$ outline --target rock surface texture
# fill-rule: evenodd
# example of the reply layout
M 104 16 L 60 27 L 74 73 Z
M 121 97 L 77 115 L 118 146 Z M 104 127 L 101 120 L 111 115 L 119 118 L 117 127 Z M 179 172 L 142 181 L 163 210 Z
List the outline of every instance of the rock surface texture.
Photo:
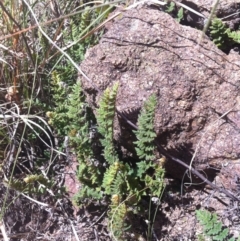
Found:
M 221 18 L 222 17 L 226 17 L 232 14 L 234 14 L 236 13 L 236 9 L 239 9 L 240 5 L 240 1 L 238 0 L 226 0 L 224 1 L 220 0 L 218 3 L 216 10 L 216 15 Z M 213 4 L 217 1 L 207 0 L 190 0 L 192 1 L 181 0 L 180 2 L 200 12 L 206 16 L 207 18 L 208 16 L 208 14 L 211 10 L 213 6 Z M 228 18 L 233 19 L 238 16 L 237 14 Z
M 224 23 L 225 23 L 232 29 L 238 30 L 238 28 L 240 21 L 240 15 L 237 11 L 240 7 L 240 1 L 238 0 L 223 0 L 225 1 L 220 0 L 216 8 L 215 16 L 219 18 L 223 19 Z M 213 5 L 216 1 L 210 0 L 180 0 L 181 3 L 184 4 L 192 9 L 205 16 L 205 19 L 209 18 Z M 203 18 L 198 16 L 198 15 L 190 11 L 185 11 L 185 15 L 184 19 L 187 24 L 194 27 L 203 28 Z
M 155 127 L 158 137 L 158 141 L 170 154 L 179 158 L 189 164 L 194 154 L 193 164 L 199 169 L 206 169 L 209 165 L 215 168 L 219 168 L 226 163 L 236 160 L 240 157 L 240 98 L 239 94 L 240 78 L 240 59 L 238 55 L 227 55 L 222 52 L 206 37 L 202 40 L 202 45 L 198 47 L 198 41 L 201 35 L 200 31 L 177 23 L 172 17 L 160 10 L 144 8 L 133 9 L 122 14 L 111 24 L 107 32 L 102 38 L 99 44 L 89 50 L 84 61 L 80 66 L 83 72 L 90 78 L 92 82 L 82 77 L 83 87 L 92 106 L 96 106 L 103 91 L 108 87 L 112 86 L 115 82 L 119 82 L 119 88 L 117 102 L 117 109 L 125 114 L 127 118 L 136 124 L 137 117 L 144 101 L 154 92 L 158 98 L 158 104 L 155 119 Z M 115 122 L 115 137 L 117 142 L 127 150 L 131 150 L 133 146 L 133 141 L 131 129 L 126 123 L 118 118 Z M 169 169 L 175 169 L 172 162 Z

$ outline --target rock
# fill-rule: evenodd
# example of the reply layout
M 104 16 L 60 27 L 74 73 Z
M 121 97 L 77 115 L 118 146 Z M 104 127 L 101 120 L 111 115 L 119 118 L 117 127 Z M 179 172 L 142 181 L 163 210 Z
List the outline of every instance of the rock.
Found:
M 226 17 L 235 13 L 236 13 L 236 10 L 239 9 L 240 5 L 240 1 L 238 0 L 232 0 L 222 1 L 220 0 L 217 6 L 215 15 L 220 18 Z M 186 5 L 189 6 L 193 7 L 207 17 L 212 9 L 213 5 L 216 1 L 208 0 L 191 0 L 189 1 L 183 0 L 179 2 L 181 2 Z M 238 17 L 238 14 L 235 15 L 230 17 L 230 19 L 234 19 L 234 18 Z
M 91 82 L 81 76 L 82 83 L 89 102 L 95 109 L 103 90 L 119 81 L 119 90 L 117 100 L 117 109 L 125 114 L 127 118 L 136 124 L 137 118 L 144 101 L 154 92 L 158 97 L 158 103 L 155 120 L 155 129 L 158 136 L 157 140 L 169 153 L 189 163 L 195 152 L 193 164 L 199 169 L 206 169 L 208 165 L 218 169 L 223 163 L 238 159 L 240 155 L 240 99 L 239 95 L 240 77 L 240 60 L 237 54 L 228 56 L 221 51 L 206 37 L 202 40 L 202 46 L 198 46 L 198 42 L 201 35 L 200 31 L 186 26 L 182 26 L 166 13 L 155 9 L 139 8 L 125 12 L 110 26 L 108 31 L 102 38 L 99 44 L 87 51 L 86 58 L 81 65 L 82 71 L 90 78 Z M 115 140 L 126 149 L 132 151 L 134 138 L 130 127 L 120 119 L 115 120 Z M 170 163 L 167 170 L 174 173 L 174 169 L 179 175 L 179 170 L 176 164 Z
M 184 7 L 184 17 L 182 21 L 183 24 L 194 27 L 194 28 L 203 29 L 204 25 L 209 17 L 212 10 L 213 5 L 217 1 L 209 0 L 180 0 L 178 2 L 203 15 L 206 18 L 200 17 L 200 16 Z M 223 22 L 227 24 L 232 30 L 238 30 L 239 25 L 240 21 L 240 14 L 236 12 L 238 11 L 236 10 L 240 8 L 240 1 L 233 0 L 230 0 L 226 1 L 219 1 L 219 2 L 216 8 L 214 16 L 223 20 Z M 172 14 L 176 17 L 178 10 L 181 6 L 182 5 L 178 5 L 178 6 Z

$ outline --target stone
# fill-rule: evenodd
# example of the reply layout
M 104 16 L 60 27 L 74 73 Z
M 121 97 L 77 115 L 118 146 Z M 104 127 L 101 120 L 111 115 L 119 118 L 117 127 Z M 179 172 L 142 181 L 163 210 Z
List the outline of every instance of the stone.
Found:
M 88 50 L 85 60 L 81 63 L 80 68 L 88 77 L 91 81 L 81 76 L 82 84 L 90 104 L 95 109 L 102 93 L 107 87 L 111 87 L 115 82 L 119 82 L 119 88 L 117 100 L 117 109 L 124 114 L 131 121 L 136 124 L 140 109 L 150 95 L 156 94 L 158 99 L 155 120 L 155 128 L 157 135 L 157 141 L 172 155 L 190 164 L 194 156 L 193 165 L 198 169 L 206 169 L 210 166 L 214 168 L 219 168 L 226 162 L 239 159 L 240 153 L 240 98 L 239 94 L 240 78 L 240 60 L 238 54 L 227 55 L 217 48 L 206 36 L 199 47 L 198 43 L 202 32 L 188 26 L 182 26 L 169 15 L 156 9 L 142 7 L 124 12 L 109 26 L 108 30 L 103 36 L 99 44 Z M 130 126 L 118 116 L 115 121 L 115 136 L 116 142 L 129 152 L 133 151 L 134 136 Z M 166 167 L 173 175 L 180 176 L 180 167 L 172 162 Z

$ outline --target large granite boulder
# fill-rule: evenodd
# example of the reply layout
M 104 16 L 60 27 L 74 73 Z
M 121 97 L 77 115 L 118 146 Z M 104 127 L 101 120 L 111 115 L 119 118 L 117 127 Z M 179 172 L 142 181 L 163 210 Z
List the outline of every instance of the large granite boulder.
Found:
M 95 109 L 103 90 L 119 81 L 119 88 L 117 100 L 117 109 L 125 114 L 129 120 L 136 124 L 137 117 L 144 101 L 154 92 L 158 97 L 158 103 L 155 120 L 155 127 L 158 137 L 158 142 L 171 154 L 189 163 L 195 155 L 193 163 L 198 169 L 206 169 L 209 165 L 217 169 L 226 163 L 238 159 L 240 155 L 240 99 L 239 93 L 240 81 L 240 59 L 237 54 L 227 55 L 220 51 L 206 36 L 202 41 L 201 46 L 197 45 L 202 32 L 192 28 L 181 25 L 166 13 L 155 9 L 139 8 L 122 13 L 110 26 L 106 34 L 104 34 L 99 44 L 88 50 L 85 59 L 80 66 L 83 72 L 89 77 L 90 81 L 81 76 L 83 87 L 89 102 Z M 126 150 L 132 150 L 134 137 L 130 127 L 120 118 L 116 118 L 115 125 L 115 140 Z M 178 167 L 170 162 L 168 169 L 174 173 L 173 169 L 178 171 Z

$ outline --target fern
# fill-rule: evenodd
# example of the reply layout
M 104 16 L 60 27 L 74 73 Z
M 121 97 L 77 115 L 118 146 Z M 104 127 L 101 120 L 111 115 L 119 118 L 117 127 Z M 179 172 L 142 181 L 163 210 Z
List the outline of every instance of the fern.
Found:
M 126 231 L 126 225 L 125 220 L 127 216 L 127 207 L 125 203 L 126 202 L 121 202 L 121 198 L 120 195 L 116 194 L 113 194 L 111 200 L 110 210 L 108 213 L 109 219 L 109 228 L 112 233 L 113 237 L 118 240 L 124 240 L 123 237 L 124 231 Z
M 56 85 L 54 97 L 59 100 L 63 100 L 61 104 L 48 114 L 54 125 L 62 128 L 61 133 L 68 136 L 71 145 L 76 151 L 79 164 L 77 174 L 82 186 L 74 200 L 75 204 L 87 203 L 93 200 L 98 200 L 104 197 L 113 197 L 110 201 L 108 215 L 109 227 L 115 237 L 119 240 L 122 238 L 128 218 L 129 208 L 136 205 L 144 195 L 156 196 L 160 196 L 163 189 L 163 185 L 164 171 L 155 159 L 154 151 L 155 147 L 153 142 L 156 136 L 154 129 L 154 114 L 157 101 L 154 95 L 149 98 L 144 105 L 139 117 L 138 123 L 139 129 L 135 132 L 137 137 L 136 146 L 136 151 L 140 159 L 133 167 L 119 158 L 114 141 L 114 131 L 113 127 L 116 108 L 116 103 L 118 84 L 116 84 L 110 89 L 105 90 L 99 103 L 99 107 L 96 112 L 96 127 L 98 135 L 97 140 L 91 139 L 89 134 L 91 125 L 95 123 L 95 118 L 85 100 L 80 83 L 74 84 L 74 86 L 62 89 Z M 101 145 L 103 153 L 103 157 L 95 156 L 94 149 L 96 145 Z M 54 83 L 59 83 L 61 78 L 57 73 L 54 73 Z
M 150 191 L 152 196 L 156 196 L 159 197 L 163 190 L 164 186 L 163 180 L 165 172 L 161 165 L 153 162 L 155 158 L 154 149 L 155 151 L 155 146 L 153 142 L 156 137 L 156 134 L 154 130 L 154 123 L 155 109 L 157 104 L 157 100 L 156 95 L 152 95 L 145 103 L 138 119 L 138 129 L 135 133 L 137 138 L 136 145 L 136 150 L 137 154 L 142 161 L 137 164 L 137 174 L 140 180 L 144 181 L 146 187 L 148 187 Z M 147 172 L 150 169 L 154 170 L 153 176 L 148 175 Z
M 33 194 L 41 194 L 46 193 L 47 189 L 51 189 L 52 185 L 53 187 L 53 182 L 44 177 L 44 176 L 34 174 L 36 175 L 27 175 L 23 180 L 17 179 L 13 179 L 10 181 L 5 181 L 4 184 L 10 188 L 15 190 L 21 192 L 28 194 L 28 195 Z
M 138 122 L 138 129 L 135 133 L 137 138 L 137 140 L 135 143 L 137 147 L 136 148 L 137 155 L 138 155 L 140 159 L 147 161 L 152 161 L 155 157 L 154 152 L 155 146 L 153 142 L 156 137 L 156 133 L 154 131 L 154 113 L 157 102 L 156 95 L 151 95 L 153 96 L 150 96 L 148 101 L 145 103 L 142 111 L 139 117 Z
M 210 35 L 213 40 L 214 44 L 218 47 L 222 49 L 225 49 L 227 45 L 230 41 L 229 36 L 230 30 L 220 19 L 216 18 L 215 17 L 212 21 L 210 28 Z
M 118 85 L 117 83 L 113 86 L 112 91 L 110 89 L 106 89 L 100 102 L 99 105 L 100 106 L 97 112 L 96 119 L 97 117 L 98 129 L 99 132 L 104 138 L 100 140 L 104 148 L 104 156 L 106 160 L 109 164 L 113 164 L 118 161 L 118 159 L 113 142 L 113 124 L 115 112 L 115 106 L 117 93 Z
M 222 241 L 226 240 L 230 241 L 234 241 L 235 240 L 234 238 L 228 239 L 227 238 L 229 235 L 229 231 L 227 228 L 223 228 L 222 224 L 221 222 L 217 220 L 217 216 L 214 212 L 214 214 L 212 214 L 206 210 L 197 210 L 196 213 L 197 218 L 200 223 L 203 227 L 205 235 L 209 237 L 213 240 Z
M 85 7 L 83 12 L 79 15 L 74 16 L 71 20 L 70 23 L 71 33 L 70 35 L 67 31 L 65 34 L 67 38 L 72 37 L 68 40 L 75 42 L 76 44 L 69 50 L 71 57 L 76 61 L 74 62 L 79 62 L 83 60 L 84 59 L 84 55 L 86 51 L 91 45 L 96 45 L 103 31 L 101 31 L 97 33 L 91 34 L 87 37 L 84 39 L 80 40 L 84 35 L 90 32 L 93 28 L 97 26 L 107 18 L 109 13 L 114 9 L 108 5 L 106 5 L 106 6 L 93 9 L 92 10 L 90 6 Z
M 239 44 L 240 42 L 240 31 L 234 31 L 230 32 L 229 30 L 229 37 L 233 40 L 231 41 L 235 41 L 234 42 Z
M 115 84 L 112 89 L 106 89 L 101 99 L 97 113 L 96 117 L 98 125 L 98 131 L 102 136 L 101 143 L 104 149 L 103 155 L 106 161 L 109 166 L 107 170 L 105 171 L 101 186 L 104 191 L 104 194 L 112 196 L 110 207 L 108 214 L 109 220 L 109 228 L 112 232 L 114 237 L 115 237 L 120 241 L 123 234 L 123 229 L 125 221 L 127 214 L 127 207 L 124 202 L 120 204 L 123 200 L 123 197 L 127 195 L 128 191 L 127 188 L 128 184 L 127 178 L 129 169 L 128 165 L 120 161 L 119 160 L 114 144 L 113 135 L 113 123 L 115 114 L 116 106 L 115 108 L 117 94 L 118 84 Z
M 52 80 L 51 85 L 52 83 L 53 96 L 53 100 L 58 104 L 52 111 L 48 111 L 46 114 L 49 119 L 48 123 L 53 126 L 54 126 L 58 133 L 57 134 L 61 136 L 65 136 L 67 133 L 65 132 L 65 128 L 69 122 L 69 120 L 66 115 L 67 110 L 68 110 L 66 101 L 68 93 L 68 89 L 64 87 L 64 83 L 61 80 L 61 76 L 56 70 L 52 72 Z
M 172 15 L 174 15 L 175 18 L 177 22 L 181 22 L 181 21 L 184 17 L 184 11 L 182 7 L 180 9 L 176 10 L 176 4 L 172 1 L 169 3 L 167 3 L 165 11 L 166 12 Z
M 165 12 L 170 13 L 172 13 L 174 11 L 175 7 L 175 4 L 172 0 L 167 6 L 166 10 L 165 11 Z
M 105 190 L 105 193 L 109 195 L 112 193 L 112 185 L 117 176 L 119 171 L 120 171 L 122 163 L 121 165 L 119 162 L 115 162 L 112 166 L 111 164 L 109 168 L 106 172 L 104 176 L 102 185 Z M 120 191 L 117 189 L 113 191 L 117 192 Z
M 102 177 L 101 169 L 96 166 L 87 156 L 86 159 L 80 159 L 83 157 L 81 153 L 81 157 L 79 158 L 78 159 L 79 165 L 77 171 L 77 176 L 79 180 L 81 183 L 90 187 L 97 187 L 101 181 Z
M 152 162 L 147 162 L 144 160 L 145 161 L 141 161 L 137 163 L 137 175 L 142 181 L 143 177 L 143 176 L 146 172 L 148 170 L 153 167 L 153 166 Z
M 163 182 L 165 174 L 165 170 L 160 166 L 159 166 L 156 164 L 153 169 L 154 169 L 154 175 L 151 176 L 147 175 L 146 174 L 144 181 L 145 179 L 146 186 L 150 189 L 151 193 L 151 196 L 158 197 L 160 197 L 164 189 L 164 182 Z
M 176 22 L 181 22 L 181 21 L 184 17 L 184 12 L 182 6 L 178 11 L 176 20 L 178 21 Z
M 212 20 L 212 23 L 210 27 L 210 35 L 217 47 L 224 50 L 224 49 L 228 48 L 235 43 L 239 44 L 240 42 L 240 31 L 231 31 L 220 19 L 216 18 Z
M 87 185 L 83 185 L 79 191 L 74 195 L 73 199 L 73 203 L 78 206 L 81 206 L 83 204 L 87 205 L 89 203 L 93 200 L 101 200 L 103 198 L 103 194 L 100 187 L 98 188 L 92 188 Z
M 64 90 L 56 88 L 54 96 L 57 100 L 63 99 L 64 96 L 68 96 L 68 98 L 65 97 L 61 104 L 60 103 L 54 112 L 47 113 L 53 126 L 59 128 L 58 134 L 60 134 L 64 136 L 68 136 L 69 142 L 70 147 L 75 148 L 79 165 L 77 171 L 77 176 L 80 182 L 88 187 L 93 189 L 97 187 L 101 182 L 103 175 L 103 170 L 98 167 L 98 160 L 95 159 L 95 155 L 92 148 L 92 141 L 89 134 L 90 130 L 89 129 L 91 125 L 95 121 L 90 109 L 86 103 L 84 94 L 83 94 L 80 82 Z M 93 191 L 89 192 L 82 192 L 82 199 L 87 198 L 88 193 L 92 198 Z M 78 193 L 79 203 L 81 198 Z M 59 80 L 55 76 L 55 79 Z M 98 198 L 98 195 L 95 197 Z
M 89 25 L 91 20 L 91 14 L 92 16 L 90 9 L 90 7 L 86 7 L 84 12 L 82 13 L 81 18 L 80 27 L 80 31 L 84 31 Z M 86 44 L 90 43 L 91 39 L 89 36 L 88 38 L 84 40 L 85 44 Z
M 80 83 L 76 83 L 72 88 L 72 92 L 69 96 L 69 100 L 68 111 L 65 113 L 69 121 L 68 125 L 65 127 L 67 132 L 69 133 L 70 145 L 76 149 L 79 165 L 77 175 L 80 181 L 84 184 L 86 184 L 90 187 L 97 187 L 101 181 L 102 177 L 102 170 L 98 167 L 99 162 L 95 158 L 89 133 L 90 131 L 89 129 L 94 119 L 87 104 L 86 105 L 85 97 L 83 94 Z

